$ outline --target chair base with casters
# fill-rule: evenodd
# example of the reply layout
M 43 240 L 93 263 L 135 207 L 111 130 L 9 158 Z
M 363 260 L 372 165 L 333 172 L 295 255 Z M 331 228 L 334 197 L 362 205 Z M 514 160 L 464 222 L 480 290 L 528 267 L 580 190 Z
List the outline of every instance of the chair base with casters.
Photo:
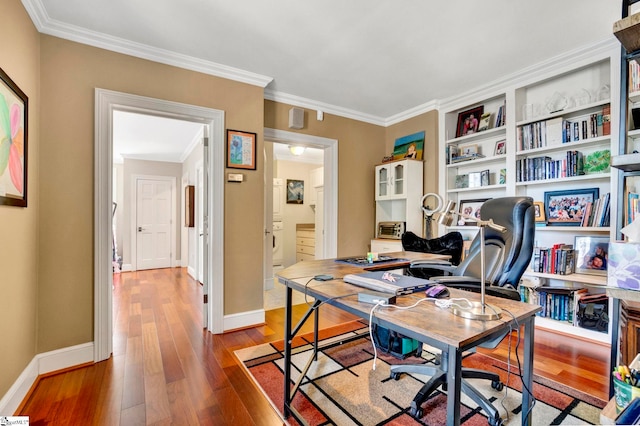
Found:
M 533 201 L 530 197 L 503 197 L 491 199 L 483 204 L 481 216 L 485 220 L 492 219 L 494 223 L 502 226 L 506 231 L 485 228 L 483 242 L 478 235 L 471 243 L 468 254 L 457 267 L 443 267 L 435 262 L 427 261 L 413 261 L 408 271 L 409 275 L 419 276 L 424 270 L 424 277 L 453 288 L 476 292 L 480 291 L 482 280 L 486 281 L 485 294 L 520 301 L 520 295 L 517 288 L 521 277 L 530 262 L 533 251 L 535 232 L 534 210 Z M 411 414 L 420 419 L 422 413 L 420 406 L 439 385 L 446 391 L 446 370 L 448 363 L 443 359 L 440 368 L 420 365 L 414 366 L 394 366 L 391 370 L 391 377 L 398 379 L 401 372 L 418 372 L 432 376 L 416 396 L 411 406 Z M 497 426 L 503 424 L 495 407 L 469 383 L 467 379 L 486 379 L 491 381 L 492 389 L 501 390 L 503 386 L 498 375 L 490 372 L 462 368 L 460 372 L 461 382 L 461 391 L 467 395 L 487 413 L 490 425 Z M 411 241 L 414 251 L 430 251 L 428 240 Z M 507 332 L 481 344 L 482 347 L 493 348 L 505 337 Z M 484 246 L 484 265 L 482 265 L 481 247 Z M 485 277 L 481 275 L 482 266 L 485 266 Z M 440 270 L 439 274 L 433 270 Z
M 444 352 L 440 363 L 441 367 L 422 364 L 396 365 L 390 367 L 390 377 L 395 380 L 399 380 L 402 373 L 412 373 L 432 376 L 421 388 L 417 393 L 411 403 L 409 414 L 418 420 L 424 415 L 422 404 L 432 395 L 435 390 L 442 386 L 442 391 L 447 391 L 447 376 L 448 354 Z M 461 371 L 461 391 L 474 401 L 487 414 L 489 426 L 503 426 L 503 421 L 498 411 L 490 401 L 475 388 L 468 383 L 466 379 L 483 379 L 491 381 L 491 387 L 497 391 L 502 391 L 504 386 L 498 374 L 478 369 L 463 368 Z M 498 337 L 501 341 L 502 336 Z

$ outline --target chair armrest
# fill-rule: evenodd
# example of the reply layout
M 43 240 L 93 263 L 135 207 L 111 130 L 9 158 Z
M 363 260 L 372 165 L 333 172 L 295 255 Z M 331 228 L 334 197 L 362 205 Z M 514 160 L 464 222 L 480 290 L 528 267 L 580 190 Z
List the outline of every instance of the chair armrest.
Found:
M 445 260 L 415 260 L 410 263 L 410 268 L 415 269 L 432 269 L 447 272 L 452 272 L 457 268 L 449 262 Z
M 475 287 L 479 287 L 482 281 L 478 278 L 467 276 L 439 276 L 437 277 L 432 277 L 431 279 L 445 285 L 457 286 L 458 285 L 467 285 Z

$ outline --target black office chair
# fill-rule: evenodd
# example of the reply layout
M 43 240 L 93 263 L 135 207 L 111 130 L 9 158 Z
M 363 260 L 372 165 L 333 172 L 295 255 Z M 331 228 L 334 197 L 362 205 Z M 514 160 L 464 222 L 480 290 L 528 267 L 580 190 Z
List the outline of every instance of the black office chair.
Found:
M 519 280 L 530 262 L 534 245 L 535 229 L 533 200 L 529 197 L 504 197 L 489 200 L 482 205 L 481 215 L 484 220 L 492 219 L 495 223 L 506 228 L 504 233 L 489 227 L 485 227 L 486 294 L 520 301 L 518 289 Z M 439 270 L 450 272 L 450 276 L 430 276 L 431 279 L 451 287 L 478 292 L 480 291 L 480 242 L 479 235 L 472 241 L 467 257 L 456 267 L 441 267 L 440 262 L 418 261 L 412 262 L 408 273 L 418 275 L 424 270 Z M 435 389 L 441 386 L 446 390 L 446 372 L 447 360 L 443 359 L 440 363 L 441 367 L 422 364 L 418 365 L 399 365 L 391 367 L 391 377 L 398 379 L 403 372 L 426 374 L 432 377 L 421 389 L 412 402 L 410 412 L 416 418 L 422 417 L 421 405 Z M 476 389 L 471 386 L 465 379 L 475 378 L 491 380 L 493 389 L 500 390 L 504 387 L 498 375 L 487 371 L 463 368 L 461 372 L 462 378 L 462 391 L 477 403 L 487 413 L 490 425 L 495 426 L 501 425 L 502 421 L 496 408 Z M 484 343 L 483 347 L 495 348 L 507 333 L 491 341 Z

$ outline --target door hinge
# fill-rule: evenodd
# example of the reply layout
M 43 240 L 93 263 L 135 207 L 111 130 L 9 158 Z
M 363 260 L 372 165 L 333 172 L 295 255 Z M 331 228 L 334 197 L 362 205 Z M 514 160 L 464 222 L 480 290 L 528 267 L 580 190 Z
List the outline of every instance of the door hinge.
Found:
M 208 304 L 208 294 L 204 294 L 206 295 L 203 295 L 203 300 L 204 304 Z

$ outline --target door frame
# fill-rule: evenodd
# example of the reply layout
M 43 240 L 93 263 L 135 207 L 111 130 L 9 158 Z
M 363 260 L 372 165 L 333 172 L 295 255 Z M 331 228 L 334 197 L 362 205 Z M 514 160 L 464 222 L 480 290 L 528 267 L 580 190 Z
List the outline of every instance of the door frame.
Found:
M 142 113 L 197 122 L 207 126 L 210 140 L 209 161 L 210 166 L 209 205 L 209 231 L 206 236 L 210 249 L 207 288 L 209 296 L 207 330 L 213 333 L 223 333 L 224 307 L 224 167 L 225 162 L 224 149 L 224 111 L 97 88 L 95 90 L 94 133 L 94 361 L 98 362 L 109 358 L 113 351 L 112 287 L 113 283 L 112 256 L 112 213 L 113 115 L 114 110 Z
M 325 189 L 324 224 L 324 250 L 325 258 L 333 258 L 337 257 L 338 224 L 338 140 L 304 134 L 269 128 L 264 128 L 264 139 L 270 142 L 288 144 L 294 144 L 323 149 L 324 155 L 324 185 Z
M 144 179 L 169 182 L 171 186 L 171 206 L 170 247 L 170 267 L 176 267 L 176 234 L 175 230 L 176 224 L 176 178 L 169 176 L 145 175 L 135 174 L 131 176 L 131 186 L 130 231 L 131 263 L 133 271 L 137 271 L 137 262 L 138 258 L 137 247 L 137 205 L 138 199 L 137 195 L 138 190 L 137 186 L 138 180 Z

